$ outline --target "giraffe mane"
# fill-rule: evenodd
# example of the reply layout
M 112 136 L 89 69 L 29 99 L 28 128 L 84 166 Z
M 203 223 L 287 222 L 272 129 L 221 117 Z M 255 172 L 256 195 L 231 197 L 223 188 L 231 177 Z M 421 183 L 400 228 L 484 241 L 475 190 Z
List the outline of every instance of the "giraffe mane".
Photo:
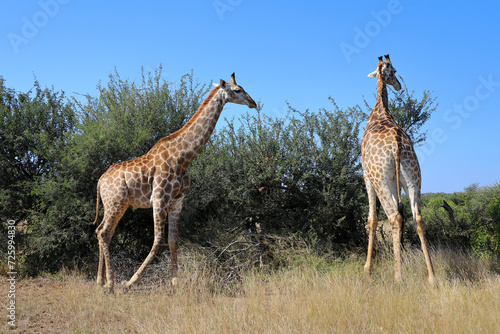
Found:
M 208 105 L 220 89 L 220 85 L 216 85 L 218 86 L 214 87 L 207 97 L 202 103 L 196 112 L 190 120 L 179 130 L 164 138 L 165 140 L 169 140 L 173 139 L 177 137 L 186 131 L 189 127 L 189 126 L 193 124 L 201 114 L 202 112 Z

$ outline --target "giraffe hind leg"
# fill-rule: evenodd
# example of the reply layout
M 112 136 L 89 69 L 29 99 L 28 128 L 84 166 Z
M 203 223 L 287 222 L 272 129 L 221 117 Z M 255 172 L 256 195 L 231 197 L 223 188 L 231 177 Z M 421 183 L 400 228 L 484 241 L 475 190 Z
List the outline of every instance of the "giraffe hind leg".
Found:
M 97 284 L 101 286 L 103 286 L 105 282 L 105 272 L 106 270 L 104 257 L 104 253 L 102 249 L 101 242 L 99 242 L 99 262 L 97 278 Z
M 376 209 L 376 193 L 373 187 L 368 179 L 365 179 L 365 182 L 367 190 L 369 202 L 369 213 L 368 220 L 369 238 L 368 245 L 367 258 L 366 263 L 364 267 L 365 276 L 369 276 L 371 272 L 373 252 L 376 233 L 378 222 L 377 214 Z
M 396 281 L 400 281 L 402 277 L 401 262 L 401 241 L 403 218 L 398 209 L 399 204 L 395 199 L 398 197 L 393 194 L 397 194 L 397 189 L 391 189 L 388 191 L 384 191 L 377 194 L 384 210 L 389 220 L 392 229 L 393 243 L 394 262 L 395 270 L 395 277 Z
M 435 277 L 433 266 L 428 250 L 425 235 L 425 224 L 420 215 L 421 214 L 417 214 L 417 232 L 419 236 L 421 243 L 422 249 L 426 263 L 426 264 L 428 271 L 428 280 L 431 284 L 435 283 L 436 278 Z
M 426 238 L 425 236 L 426 228 L 425 222 L 422 219 L 420 210 L 419 206 L 415 206 L 416 228 L 421 244 L 422 249 L 426 263 L 427 268 L 428 272 L 428 280 L 432 285 L 436 280 L 434 270 L 431 258 L 429 254 Z
M 127 205 L 118 207 L 121 209 L 115 211 L 111 214 L 107 214 L 105 210 L 103 221 L 99 226 L 96 231 L 99 243 L 100 254 L 99 257 L 99 266 L 98 271 L 97 284 L 102 285 L 111 292 L 113 291 L 114 283 L 114 274 L 109 247 L 111 240 L 119 221 L 127 209 Z
M 417 233 L 421 242 L 422 251 L 423 251 L 426 264 L 428 272 L 428 279 L 431 284 L 436 282 L 432 261 L 429 254 L 428 249 L 427 243 L 425 235 L 426 230 L 426 226 L 421 216 L 420 192 L 419 189 L 413 186 L 409 186 L 407 192 L 409 199 L 412 211 L 413 218 L 413 222 L 416 228 Z
M 113 291 L 114 283 L 114 271 L 112 266 L 109 248 L 110 236 L 104 233 L 99 235 L 99 239 L 100 249 L 102 255 L 100 255 L 104 260 L 101 268 L 101 262 L 100 265 L 98 275 L 98 284 L 103 282 L 103 277 L 105 271 L 106 281 L 103 287 L 111 292 Z
M 402 278 L 401 249 L 401 240 L 402 232 L 403 218 L 399 212 L 390 218 L 392 228 L 393 240 L 393 248 L 395 268 L 395 277 L 396 281 L 400 282 Z
M 105 285 L 105 279 L 106 267 L 105 262 L 104 251 L 101 242 L 99 238 L 99 233 L 102 228 L 103 228 L 105 220 L 103 217 L 103 220 L 96 230 L 97 231 L 95 231 L 98 236 L 99 244 L 99 263 L 97 277 L 97 284 L 101 286 Z

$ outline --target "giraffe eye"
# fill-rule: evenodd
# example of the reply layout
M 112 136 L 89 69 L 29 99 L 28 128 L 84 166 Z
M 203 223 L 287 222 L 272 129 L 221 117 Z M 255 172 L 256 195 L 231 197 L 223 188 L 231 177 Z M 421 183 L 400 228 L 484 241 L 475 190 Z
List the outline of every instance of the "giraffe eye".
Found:
M 241 89 L 237 88 L 235 89 L 234 90 L 235 93 L 240 93 L 241 91 Z

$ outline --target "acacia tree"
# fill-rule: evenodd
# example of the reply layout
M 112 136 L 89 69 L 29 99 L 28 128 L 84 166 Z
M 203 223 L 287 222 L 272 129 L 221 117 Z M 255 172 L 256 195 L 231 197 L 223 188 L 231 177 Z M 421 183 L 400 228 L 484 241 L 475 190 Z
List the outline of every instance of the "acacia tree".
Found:
M 76 115 L 65 97 L 64 92 L 55 92 L 51 89 L 46 88 L 42 89 L 39 83 L 35 78 L 34 87 L 25 93 L 19 92 L 5 86 L 5 80 L 0 76 L 0 170 L 0 216 L 1 220 L 12 219 L 17 221 L 26 219 L 36 207 L 34 192 L 40 183 L 56 175 L 61 165 L 65 148 L 68 140 L 74 131 L 77 123 Z
M 74 131 L 77 123 L 76 115 L 62 92 L 54 92 L 53 89 L 42 88 L 36 79 L 32 89 L 25 93 L 6 87 L 4 78 L 0 77 L 0 224 L 1 233 L 0 238 L 2 250 L 7 247 L 7 220 L 14 220 L 17 225 L 21 224 L 16 235 L 16 250 L 26 252 L 27 239 L 32 231 L 35 224 L 33 215 L 41 208 L 37 193 L 40 186 L 48 180 L 58 177 L 63 161 L 67 143 Z M 18 258 L 18 266 L 23 264 L 22 258 Z

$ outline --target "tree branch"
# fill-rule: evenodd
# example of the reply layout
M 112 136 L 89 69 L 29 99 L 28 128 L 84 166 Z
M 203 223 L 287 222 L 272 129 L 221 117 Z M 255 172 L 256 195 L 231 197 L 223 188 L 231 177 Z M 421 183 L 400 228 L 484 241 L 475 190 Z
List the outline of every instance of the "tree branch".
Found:
M 449 218 L 452 225 L 456 226 L 456 222 L 454 216 L 454 212 L 453 210 L 445 200 L 443 200 L 443 205 L 439 206 L 445 209 L 448 213 Z

